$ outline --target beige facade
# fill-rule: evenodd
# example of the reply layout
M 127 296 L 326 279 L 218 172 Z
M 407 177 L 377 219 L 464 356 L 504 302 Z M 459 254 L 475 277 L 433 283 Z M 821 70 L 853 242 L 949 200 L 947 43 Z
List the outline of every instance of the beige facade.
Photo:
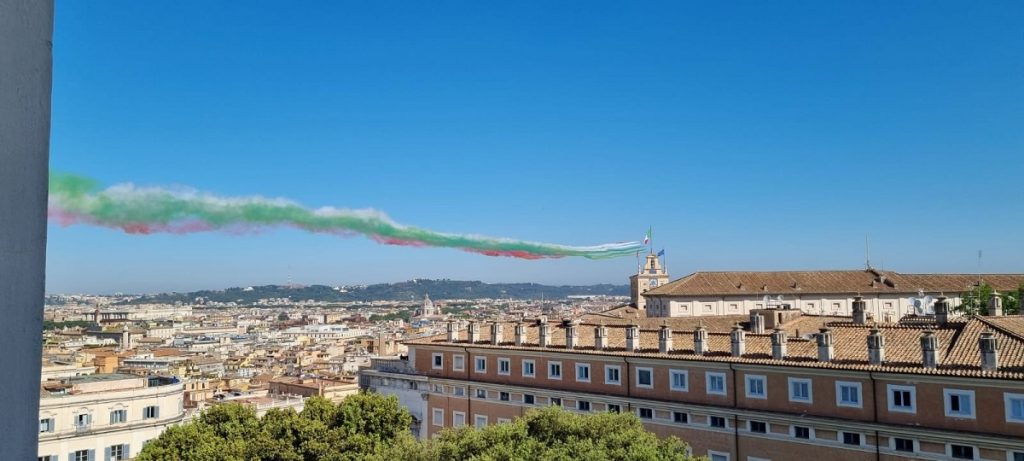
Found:
M 670 282 L 666 269 L 662 267 L 659 258 L 653 254 L 646 255 L 645 263 L 639 269 L 638 273 L 630 277 L 631 304 L 642 310 L 644 309 L 648 300 L 646 293 Z

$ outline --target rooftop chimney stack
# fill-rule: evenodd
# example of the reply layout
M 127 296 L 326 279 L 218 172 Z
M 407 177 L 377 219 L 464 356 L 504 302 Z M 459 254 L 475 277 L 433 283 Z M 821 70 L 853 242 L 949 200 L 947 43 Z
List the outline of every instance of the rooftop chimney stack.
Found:
M 625 333 L 626 335 L 626 347 L 627 351 L 638 351 L 640 348 L 640 330 L 639 326 L 635 324 L 632 324 L 627 326 Z
M 500 345 L 503 340 L 503 326 L 499 321 L 494 321 L 491 325 L 491 345 Z
M 742 357 L 745 352 L 745 337 L 746 333 L 739 324 L 735 324 L 730 334 L 732 356 L 737 357 Z
M 514 337 L 515 345 L 520 347 L 526 345 L 526 328 L 522 321 L 520 320 L 515 323 L 514 330 Z
M 1003 316 L 1003 301 L 1001 295 L 997 292 L 994 291 L 991 296 L 989 300 L 988 307 L 988 316 Z
M 547 321 L 547 319 L 542 317 L 538 322 L 539 336 L 539 347 L 548 347 L 550 344 L 550 327 Z
M 873 365 L 882 365 L 885 361 L 885 339 L 878 328 L 872 328 L 867 338 L 868 351 L 869 355 L 869 363 Z
M 979 346 L 981 354 L 981 368 L 985 371 L 994 371 L 998 369 L 998 342 L 993 332 L 987 330 L 982 332 L 979 338 Z
M 777 328 L 771 333 L 772 354 L 772 358 L 776 360 L 784 360 L 787 354 L 787 336 L 785 331 L 781 328 Z
M 565 330 L 565 343 L 567 349 L 574 349 L 578 343 L 578 332 L 577 323 L 572 320 L 568 320 L 564 322 Z
M 694 350 L 697 355 L 702 355 L 708 352 L 708 341 L 707 330 L 701 321 L 698 326 L 694 331 L 693 338 L 694 336 Z
M 949 309 L 947 299 L 945 296 L 939 296 L 934 304 L 935 319 L 938 324 L 943 325 L 947 323 L 949 318 Z
M 659 333 L 659 352 L 664 354 L 672 351 L 673 345 L 672 330 L 668 327 L 667 323 L 663 323 L 660 328 Z
M 607 329 L 603 323 L 597 326 L 594 331 L 594 339 L 595 349 L 599 350 L 603 350 L 608 347 L 607 338 Z
M 861 296 L 856 296 L 853 301 L 852 306 L 852 311 L 853 323 L 858 325 L 862 325 L 866 324 L 866 303 Z
M 454 321 L 450 320 L 447 323 L 447 342 L 453 343 L 458 341 L 459 330 L 457 325 Z
M 479 324 L 475 321 L 470 321 L 468 325 L 468 341 L 472 344 L 476 344 L 479 340 Z
M 940 359 L 938 347 L 938 339 L 931 330 L 926 330 L 920 338 L 922 352 L 923 368 L 933 369 L 936 368 Z
M 816 337 L 817 347 L 818 345 L 818 358 L 820 362 L 831 362 L 834 358 L 833 336 L 831 330 L 827 328 L 821 328 L 819 333 Z
M 758 334 L 764 334 L 765 330 L 765 321 L 764 317 L 761 313 L 755 312 L 750 313 L 750 327 L 751 333 Z

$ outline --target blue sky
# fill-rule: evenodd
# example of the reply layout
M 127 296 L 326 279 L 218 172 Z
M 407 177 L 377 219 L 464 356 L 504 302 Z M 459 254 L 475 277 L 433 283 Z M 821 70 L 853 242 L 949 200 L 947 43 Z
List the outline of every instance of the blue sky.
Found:
M 653 225 L 656 249 L 665 248 L 673 277 L 696 271 L 863 268 L 865 234 L 870 236 L 873 265 L 906 272 L 976 272 L 980 248 L 986 272 L 1024 272 L 1024 2 L 1006 2 L 404 2 L 89 2 L 57 1 L 51 168 L 93 176 L 107 184 L 187 185 L 219 194 L 287 197 L 309 205 L 380 209 L 399 222 L 442 231 L 581 245 L 638 239 Z M 284 230 L 240 237 L 218 234 L 135 236 L 104 229 L 49 227 L 48 292 L 166 291 L 286 282 L 339 284 L 396 281 L 415 277 L 556 283 L 623 283 L 636 266 L 635 259 L 525 261 L 481 256 L 448 249 L 414 249 Z

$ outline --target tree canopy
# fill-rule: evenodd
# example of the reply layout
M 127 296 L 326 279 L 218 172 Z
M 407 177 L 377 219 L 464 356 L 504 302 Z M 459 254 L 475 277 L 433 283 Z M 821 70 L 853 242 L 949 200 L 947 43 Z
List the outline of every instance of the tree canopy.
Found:
M 347 398 L 338 405 L 320 397 L 308 399 L 301 414 L 289 409 L 273 409 L 259 419 L 253 409 L 235 404 L 218 405 L 204 412 L 195 421 L 172 427 L 146 445 L 137 461 L 437 461 L 454 459 L 500 461 L 527 460 L 583 460 L 592 461 L 690 460 L 684 443 L 675 438 L 661 439 L 645 430 L 639 419 L 631 414 L 576 414 L 554 407 L 532 411 L 512 422 L 479 428 L 448 429 L 429 441 L 417 442 L 409 430 L 412 418 L 395 397 L 387 397 L 376 394 L 359 394 Z
M 989 305 L 993 294 L 996 290 L 988 283 L 983 283 L 971 290 L 961 294 L 961 304 L 953 308 L 965 314 L 974 315 L 989 315 Z M 1002 299 L 1003 315 L 1015 315 L 1020 313 L 1020 301 L 1024 294 L 1024 283 L 1018 289 L 1013 291 L 1000 293 Z

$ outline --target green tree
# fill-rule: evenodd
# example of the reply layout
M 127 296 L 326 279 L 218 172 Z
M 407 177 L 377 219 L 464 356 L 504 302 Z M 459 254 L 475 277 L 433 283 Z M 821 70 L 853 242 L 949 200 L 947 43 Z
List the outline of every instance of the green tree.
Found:
M 961 294 L 961 304 L 954 307 L 954 310 L 969 315 L 989 315 L 989 306 L 992 296 L 996 291 L 989 283 L 983 283 L 979 286 L 977 285 L 972 289 Z M 1000 297 L 1002 301 L 1004 315 L 1015 315 L 1020 313 L 1020 301 L 1024 293 L 1024 284 L 1021 284 L 1018 289 L 1010 292 L 1000 293 Z

